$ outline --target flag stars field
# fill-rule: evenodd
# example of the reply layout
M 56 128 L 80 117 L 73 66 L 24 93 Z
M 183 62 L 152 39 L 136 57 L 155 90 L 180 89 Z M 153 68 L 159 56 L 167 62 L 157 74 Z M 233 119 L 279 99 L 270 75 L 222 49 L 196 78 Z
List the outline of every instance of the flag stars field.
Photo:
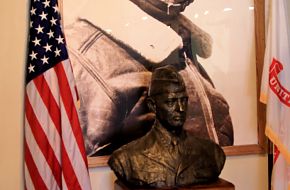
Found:
M 41 27 L 39 24 L 37 28 L 34 28 L 37 30 L 37 34 L 42 33 L 43 33 L 43 28 L 45 27 Z
M 55 51 L 54 50 L 55 56 L 55 57 L 60 56 L 61 49 L 60 51 L 57 47 Z
M 49 45 L 47 42 L 46 46 L 42 47 L 44 48 L 46 52 L 48 51 L 52 51 L 51 50 L 52 45 Z
M 52 26 L 55 25 L 56 25 L 57 18 L 56 20 L 53 16 L 52 19 L 50 21 Z
M 32 9 L 30 11 L 31 15 L 36 15 L 36 9 L 32 7 Z
M 50 30 L 47 34 L 49 37 L 49 39 L 54 37 L 54 32 L 53 32 Z
M 28 62 L 34 66 L 32 72 L 32 66 L 28 71 L 28 78 L 38 75 L 38 73 L 48 69 L 50 64 L 54 65 L 62 56 L 67 57 L 67 52 L 65 49 L 65 41 L 61 30 L 58 6 L 51 0 L 44 0 L 42 1 L 35 1 L 31 6 L 30 12 L 31 16 L 30 27 L 30 53 L 28 57 Z M 57 59 L 52 61 L 52 58 Z
M 40 42 L 41 40 L 36 37 L 35 38 L 32 42 L 34 43 L 34 47 L 35 46 L 39 45 L 40 47 Z
M 44 8 L 51 6 L 49 5 L 50 3 L 50 1 L 46 0 L 45 2 L 42 2 L 44 6 Z
M 28 68 L 29 72 L 29 73 L 34 72 L 35 72 L 34 69 L 35 66 L 34 66 L 30 64 Z
M 64 38 L 63 38 L 59 35 L 58 39 L 57 37 L 56 39 L 58 43 L 59 44 L 63 44 L 64 42 L 63 43 Z
M 54 7 L 53 5 L 54 12 L 57 13 L 59 12 L 59 9 L 57 5 L 55 5 Z
M 36 59 L 37 59 L 36 55 L 37 57 L 37 52 L 36 54 L 33 50 L 32 52 L 29 56 L 31 57 L 31 60 Z
M 48 14 L 44 13 L 44 10 L 41 15 L 39 15 L 41 18 L 41 20 L 45 20 L 43 19 L 47 20 L 47 15 Z
M 44 55 L 45 56 L 41 59 L 43 63 L 44 65 L 45 63 L 48 64 L 48 59 L 50 58 L 48 58 Z

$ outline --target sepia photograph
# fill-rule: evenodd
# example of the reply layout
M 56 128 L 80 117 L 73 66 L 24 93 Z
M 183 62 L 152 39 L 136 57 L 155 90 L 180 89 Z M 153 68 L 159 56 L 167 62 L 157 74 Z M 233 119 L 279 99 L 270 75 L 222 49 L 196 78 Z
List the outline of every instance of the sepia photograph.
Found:
M 72 64 L 80 100 L 79 116 L 85 143 L 86 152 L 88 157 L 101 157 L 109 155 L 119 147 L 143 136 L 152 128 L 155 118 L 155 113 L 150 110 L 147 105 L 148 94 L 152 73 L 155 69 L 168 65 L 174 67 L 183 78 L 188 96 L 188 102 L 186 119 L 183 127 L 189 134 L 211 140 L 233 153 L 236 146 L 259 145 L 257 119 L 257 91 L 255 37 L 255 2 L 251 0 L 244 1 L 241 8 L 241 2 L 220 0 L 213 2 L 206 0 L 134 0 L 108 1 L 88 0 L 80 2 L 63 0 L 63 17 L 65 33 L 70 60 Z

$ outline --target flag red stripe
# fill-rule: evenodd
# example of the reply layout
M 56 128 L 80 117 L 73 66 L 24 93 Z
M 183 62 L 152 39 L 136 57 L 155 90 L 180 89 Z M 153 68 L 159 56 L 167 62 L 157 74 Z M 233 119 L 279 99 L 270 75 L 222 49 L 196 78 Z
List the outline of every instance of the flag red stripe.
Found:
M 61 167 L 53 150 L 53 149 L 49 143 L 49 142 L 37 118 L 29 101 L 27 94 L 25 96 L 25 107 L 26 117 L 36 141 L 41 151 L 46 159 L 48 164 L 51 169 L 56 181 L 60 188 L 61 186 Z
M 25 181 L 24 186 L 25 189 L 34 190 L 35 190 L 34 185 L 31 179 L 31 177 L 28 170 L 27 165 L 25 162 L 25 159 L 24 161 L 24 177 Z M 29 139 L 25 137 L 25 140 Z
M 76 190 L 81 189 L 79 182 L 74 172 L 74 170 L 71 163 L 68 155 L 66 151 L 62 151 L 62 155 L 63 163 L 62 161 L 63 171 L 63 175 L 65 179 L 65 180 L 68 190 Z M 64 144 L 62 142 L 62 149 L 65 150 Z
M 63 60 L 62 63 L 65 73 L 66 71 L 66 76 L 68 83 L 69 83 L 73 98 L 73 101 L 76 102 L 78 101 L 78 95 L 76 86 L 75 82 L 75 78 L 73 74 L 72 66 L 71 65 L 70 60 Z
M 80 125 L 78 118 L 78 115 L 73 101 L 73 97 L 71 93 L 70 87 L 66 77 L 64 69 L 62 64 L 57 64 L 54 68 L 58 77 L 59 80 L 58 80 L 60 88 L 60 92 L 66 111 L 68 117 L 72 127 L 72 130 L 76 139 L 78 146 L 83 158 L 83 160 L 86 164 L 87 166 L 87 160 L 84 147 L 83 141 L 83 137 L 81 132 Z
M 27 166 L 29 173 L 31 177 L 31 179 L 34 185 L 35 189 L 39 189 L 43 190 L 47 189 L 47 188 L 35 164 L 28 146 L 25 139 L 24 144 L 25 162 Z
M 61 120 L 60 115 L 61 115 L 59 107 L 55 99 L 58 97 L 54 97 L 48 85 L 46 80 L 43 75 L 40 75 L 33 80 L 38 91 L 43 101 L 47 108 L 51 118 L 60 136 L 61 136 L 62 132 L 61 131 L 61 123 L 60 125 Z

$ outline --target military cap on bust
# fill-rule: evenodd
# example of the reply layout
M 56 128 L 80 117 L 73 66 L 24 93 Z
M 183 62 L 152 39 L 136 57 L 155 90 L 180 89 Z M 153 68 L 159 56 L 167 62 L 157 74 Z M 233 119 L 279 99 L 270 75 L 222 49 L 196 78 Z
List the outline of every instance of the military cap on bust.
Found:
M 149 89 L 148 95 L 151 96 L 160 95 L 158 94 L 173 92 L 168 90 L 174 90 L 174 92 L 177 92 L 186 91 L 186 88 L 183 80 L 181 76 L 174 67 L 170 65 L 165 65 L 167 66 L 160 67 L 154 70 L 153 74 L 152 72 L 151 83 Z

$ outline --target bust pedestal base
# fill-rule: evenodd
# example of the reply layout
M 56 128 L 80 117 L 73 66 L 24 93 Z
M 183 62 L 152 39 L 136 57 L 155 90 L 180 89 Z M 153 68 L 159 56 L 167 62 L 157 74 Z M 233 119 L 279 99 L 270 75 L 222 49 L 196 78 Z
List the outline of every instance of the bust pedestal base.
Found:
M 216 182 L 208 184 L 198 185 L 194 185 L 186 187 L 172 188 L 175 190 L 234 190 L 235 188 L 233 184 L 223 179 L 219 178 Z M 117 180 L 115 182 L 115 190 L 147 190 L 149 189 L 139 188 L 129 188 L 124 185 L 121 181 Z M 153 189 L 156 190 L 162 190 L 160 189 Z

